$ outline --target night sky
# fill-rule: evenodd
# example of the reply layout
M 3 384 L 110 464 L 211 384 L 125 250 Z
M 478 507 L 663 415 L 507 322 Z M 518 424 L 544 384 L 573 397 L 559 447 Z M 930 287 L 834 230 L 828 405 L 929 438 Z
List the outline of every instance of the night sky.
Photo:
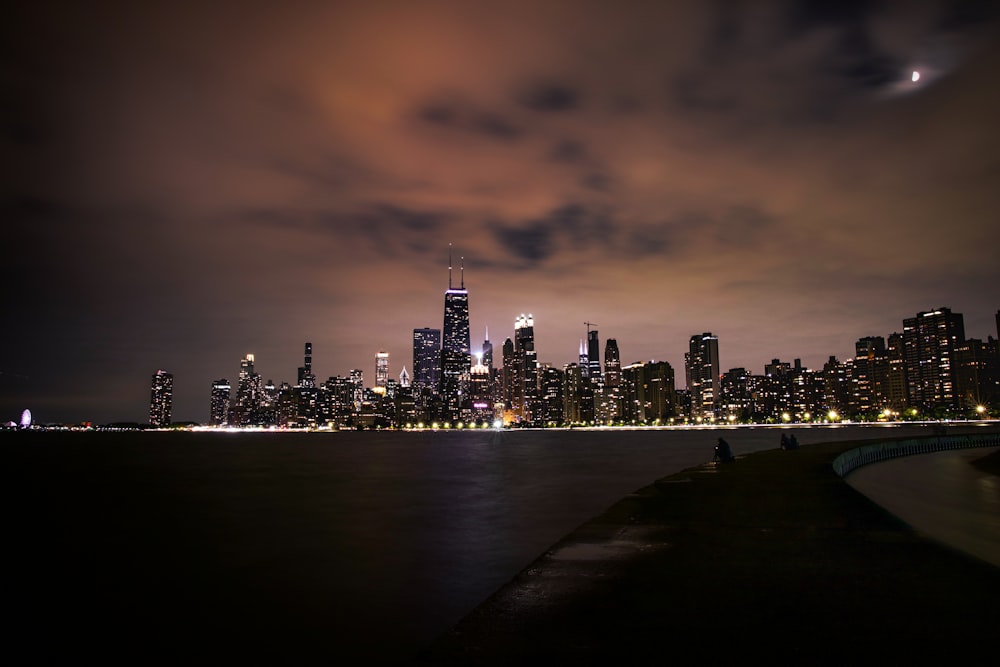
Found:
M 942 305 L 964 314 L 968 337 L 996 336 L 994 316 L 1000 305 L 1000 43 L 995 3 L 465 1 L 453 2 L 26 2 L 3 18 L 2 33 L 2 339 L 0 343 L 0 420 L 12 420 L 29 407 L 39 422 L 147 420 L 150 377 L 160 367 L 175 375 L 174 419 L 207 421 L 211 381 L 237 378 L 241 357 L 253 352 L 263 378 L 294 383 L 304 341 L 312 341 L 319 380 L 360 367 L 371 384 L 376 351 L 389 350 L 393 377 L 410 364 L 413 327 L 441 327 L 449 242 L 465 262 L 474 350 L 488 329 L 497 351 L 520 313 L 533 313 L 540 362 L 574 362 L 588 321 L 619 343 L 623 362 L 665 358 L 683 387 L 683 356 L 692 333 L 718 334 L 721 365 L 759 372 L 773 356 L 819 368 L 830 355 L 851 358 L 856 338 L 902 330 L 902 318 Z

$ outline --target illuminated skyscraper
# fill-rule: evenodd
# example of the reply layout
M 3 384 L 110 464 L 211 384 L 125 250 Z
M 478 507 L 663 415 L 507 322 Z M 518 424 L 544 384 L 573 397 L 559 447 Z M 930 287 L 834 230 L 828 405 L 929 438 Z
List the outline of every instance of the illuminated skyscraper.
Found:
M 172 421 L 172 408 L 173 374 L 159 369 L 152 377 L 149 417 L 149 424 L 154 427 L 167 427 Z
M 255 370 L 255 359 L 253 354 L 247 354 L 242 360 L 235 405 L 233 407 L 233 418 L 229 420 L 232 425 L 245 426 L 259 423 L 261 408 L 263 400 L 263 388 L 261 379 Z
M 515 387 L 519 381 L 518 366 L 513 342 L 510 338 L 506 338 L 502 347 L 501 392 L 501 399 L 504 405 L 505 412 L 510 413 L 505 416 L 505 421 L 515 420 L 518 416 L 512 411 L 515 397 Z
M 364 399 L 363 371 L 360 369 L 351 369 L 349 376 L 349 381 L 352 387 L 353 395 L 353 400 L 355 409 L 359 408 Z
M 534 346 L 534 339 L 533 316 L 521 314 L 515 321 L 515 362 L 517 369 L 517 375 L 516 384 L 513 388 L 514 393 L 513 408 L 522 420 L 532 420 L 538 397 L 538 374 L 537 353 Z
M 426 391 L 436 392 L 439 386 L 441 339 L 441 330 L 434 328 L 418 328 L 413 330 L 413 354 L 412 363 L 415 394 L 419 395 Z
M 494 367 L 493 352 L 493 346 L 489 339 L 488 328 L 487 327 L 484 341 L 482 347 L 482 364 L 488 368 L 492 372 Z
M 606 342 L 603 381 L 600 393 L 595 395 L 595 415 L 601 422 L 613 422 L 621 419 L 623 413 L 621 385 L 621 369 L 620 356 L 616 339 L 609 338 Z
M 965 341 L 963 316 L 943 307 L 932 311 L 920 312 L 914 317 L 904 319 L 903 337 L 906 372 L 910 405 L 926 410 L 938 408 L 953 408 L 958 406 L 958 394 L 955 387 L 955 348 Z
M 298 387 L 303 388 L 314 388 L 316 384 L 315 376 L 312 371 L 312 343 L 307 341 L 304 345 L 304 365 L 298 369 Z
M 462 264 L 460 288 L 454 288 L 452 284 L 452 272 L 451 261 L 449 257 L 449 288 L 445 294 L 443 334 L 441 352 L 441 397 L 444 402 L 445 410 L 449 418 L 456 416 L 462 404 L 463 377 L 467 377 L 471 371 L 470 338 L 468 292 L 464 286 L 464 258 Z
M 707 331 L 703 334 L 690 336 L 689 351 L 685 357 L 687 387 L 691 394 L 691 417 L 695 419 L 713 419 L 716 415 L 716 408 L 719 392 L 720 370 L 718 352 L 718 338 Z
M 389 377 L 389 353 L 386 351 L 379 351 L 376 355 L 375 387 L 385 388 Z
M 228 410 L 231 392 L 231 385 L 227 379 L 220 379 L 213 382 L 212 387 L 210 413 L 210 425 L 215 426 L 224 426 L 228 424 Z
M 592 383 L 596 388 L 603 380 L 601 372 L 598 330 L 594 329 L 590 329 L 591 323 L 586 323 L 588 328 L 587 333 L 587 358 L 589 369 L 589 377 Z

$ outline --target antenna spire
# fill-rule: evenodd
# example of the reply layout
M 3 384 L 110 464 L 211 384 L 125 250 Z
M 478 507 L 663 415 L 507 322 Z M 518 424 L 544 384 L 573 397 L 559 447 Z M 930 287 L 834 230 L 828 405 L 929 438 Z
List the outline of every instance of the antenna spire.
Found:
M 460 259 L 460 270 L 461 282 L 460 289 L 465 289 L 464 286 L 464 255 Z
M 449 257 L 448 264 L 449 286 L 449 290 L 453 289 L 452 288 L 452 245 L 453 244 L 449 243 Z

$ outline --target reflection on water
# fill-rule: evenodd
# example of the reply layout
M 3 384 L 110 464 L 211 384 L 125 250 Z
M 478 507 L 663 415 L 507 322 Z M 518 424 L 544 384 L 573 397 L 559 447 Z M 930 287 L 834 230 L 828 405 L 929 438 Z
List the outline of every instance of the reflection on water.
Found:
M 720 431 L 693 429 L 662 431 L 510 431 L 415 433 L 232 434 L 202 433 L 92 434 L 29 434 L 4 441 L 7 474 L 5 510 L 15 571 L 23 573 L 7 604 L 23 610 L 10 636 L 57 652 L 60 645 L 35 637 L 40 631 L 64 637 L 62 657 L 92 652 L 129 654 L 138 645 L 184 658 L 215 653 L 225 658 L 279 659 L 288 662 L 312 655 L 363 657 L 371 661 L 395 661 L 410 655 L 444 631 L 558 539 L 623 496 L 659 477 L 710 461 Z M 738 428 L 724 431 L 736 455 L 778 447 L 780 429 Z M 886 435 L 882 427 L 795 428 L 801 444 Z M 896 428 L 892 435 L 917 435 L 924 427 Z

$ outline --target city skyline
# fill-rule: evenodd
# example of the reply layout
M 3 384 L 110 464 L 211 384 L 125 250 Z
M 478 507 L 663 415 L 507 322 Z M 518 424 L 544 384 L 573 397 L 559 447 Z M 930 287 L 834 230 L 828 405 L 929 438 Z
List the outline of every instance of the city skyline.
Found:
M 0 340 L 0 419 L 16 421 L 26 407 L 42 422 L 137 420 L 148 414 L 149 378 L 160 367 L 174 375 L 174 419 L 205 421 L 212 381 L 234 377 L 245 354 L 254 354 L 267 380 L 295 382 L 304 341 L 312 341 L 318 380 L 359 368 L 372 375 L 376 351 L 390 352 L 394 378 L 410 353 L 414 328 L 441 328 L 441 295 L 449 242 L 464 261 L 473 352 L 489 327 L 497 353 L 519 313 L 534 314 L 537 360 L 559 366 L 576 361 L 588 321 L 620 347 L 621 361 L 664 359 L 680 374 L 691 334 L 709 331 L 720 338 L 720 367 L 758 370 L 775 356 L 820 369 L 829 355 L 852 358 L 858 338 L 901 332 L 902 318 L 944 305 L 963 315 L 968 337 L 994 336 L 1000 268 L 996 260 L 1000 92 L 993 83 L 1000 56 L 996 10 L 978 3 L 639 2 L 325 3 L 147 3 L 133 7 L 99 1 L 83 6 L 20 2 L 4 27 L 8 100 L 1 139 L 12 168 L 1 201 L 5 223 L 2 306 L 9 320 Z
M 842 359 L 830 354 L 822 370 L 775 357 L 763 365 L 762 375 L 744 367 L 731 367 L 723 374 L 719 359 L 719 337 L 709 332 L 692 335 L 684 357 L 685 399 L 676 394 L 675 370 L 669 362 L 657 359 L 635 360 L 623 370 L 646 375 L 645 381 L 627 372 L 630 379 L 624 383 L 617 339 L 607 338 L 603 368 L 585 350 L 599 346 L 599 332 L 586 321 L 588 346 L 581 345 L 578 361 L 564 364 L 560 370 L 538 356 L 534 346 L 534 318 L 523 313 L 515 319 L 513 339 L 505 339 L 502 367 L 493 367 L 490 338 L 483 340 L 488 352 L 456 353 L 449 363 L 437 353 L 441 330 L 426 328 L 413 329 L 412 367 L 421 378 L 405 397 L 396 393 L 411 387 L 404 360 L 398 382 L 390 376 L 388 351 L 376 353 L 374 383 L 365 383 L 363 368 L 319 382 L 311 372 L 312 342 L 305 342 L 305 367 L 300 367 L 298 384 L 266 382 L 254 370 L 254 354 L 243 358 L 237 392 L 230 401 L 230 385 L 225 379 L 212 382 L 209 425 L 217 426 L 299 425 L 315 428 L 324 424 L 318 413 L 326 411 L 330 423 L 345 426 L 371 409 L 373 416 L 390 407 L 387 426 L 403 427 L 408 413 L 411 425 L 452 422 L 548 424 L 579 422 L 612 423 L 624 419 L 656 420 L 657 405 L 674 422 L 783 420 L 808 422 L 828 413 L 833 420 L 852 417 L 890 419 L 902 416 L 989 415 L 997 408 L 1000 388 L 1000 309 L 995 314 L 997 338 L 990 334 L 984 339 L 966 336 L 963 314 L 941 307 L 904 318 L 901 332 L 857 338 L 854 356 Z M 170 424 L 173 376 L 160 369 L 153 376 L 149 424 L 155 427 Z M 444 373 L 445 365 L 463 366 L 463 357 L 470 367 L 456 374 L 454 383 L 428 381 L 428 367 Z M 270 417 L 256 410 L 249 420 L 244 403 L 247 390 L 270 403 L 274 411 Z M 636 388 L 655 377 L 668 384 L 657 390 Z M 455 291 L 449 283 L 444 319 L 457 319 L 448 299 Z M 361 404 L 384 396 L 389 402 L 361 410 Z M 347 384 L 353 408 L 338 402 Z M 461 287 L 463 307 L 468 305 L 468 291 Z M 164 400 L 162 376 L 169 379 Z M 465 392 L 476 407 L 460 399 Z

